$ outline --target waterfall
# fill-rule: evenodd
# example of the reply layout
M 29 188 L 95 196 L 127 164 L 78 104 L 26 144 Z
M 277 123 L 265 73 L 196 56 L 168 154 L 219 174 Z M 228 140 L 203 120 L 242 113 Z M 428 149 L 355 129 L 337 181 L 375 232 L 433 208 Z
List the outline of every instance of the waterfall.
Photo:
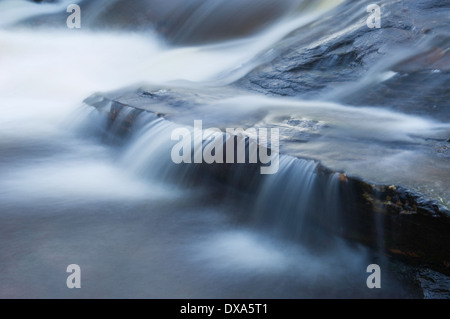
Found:
M 130 116 L 136 109 L 123 106 L 114 110 L 113 103 L 106 102 L 104 107 L 98 107 L 103 117 L 110 120 L 103 120 L 103 135 L 109 140 L 122 147 L 121 165 L 136 176 L 144 176 L 155 181 L 170 181 L 176 186 L 191 187 L 197 185 L 210 185 L 216 183 L 224 183 L 228 186 L 240 188 L 247 193 L 252 203 L 244 205 L 249 209 L 242 218 L 252 225 L 269 228 L 287 238 L 306 244 L 323 238 L 324 230 L 340 229 L 344 226 L 339 224 L 342 218 L 341 185 L 345 184 L 340 174 L 325 172 L 316 161 L 301 159 L 281 154 L 279 161 L 279 170 L 276 174 L 265 176 L 260 175 L 259 165 L 247 162 L 253 152 L 257 152 L 257 147 L 250 147 L 254 142 L 253 137 L 243 136 L 245 143 L 247 163 L 241 164 L 208 164 L 204 163 L 190 164 L 175 164 L 171 158 L 171 150 L 175 143 L 171 138 L 171 134 L 176 128 L 184 127 L 149 112 L 140 112 L 130 123 Z M 193 127 L 187 127 L 192 136 L 192 163 L 196 155 L 195 150 L 203 152 L 207 144 L 203 136 L 195 136 L 196 133 L 202 135 L 206 132 L 194 132 Z M 224 134 L 224 148 L 231 137 Z
M 321 79 L 322 69 L 352 58 L 352 54 L 320 64 L 313 61 L 324 52 L 340 54 L 353 44 L 329 45 L 330 41 L 359 29 L 366 9 L 356 2 L 339 0 L 147 1 L 49 1 L 5 0 L 0 3 L 0 297 L 84 297 L 215 298 L 416 297 L 403 278 L 391 271 L 391 260 L 383 260 L 383 291 L 369 290 L 365 284 L 367 266 L 385 251 L 385 218 L 374 215 L 370 202 L 388 201 L 384 195 L 374 199 L 364 192 L 371 182 L 387 185 L 401 184 L 445 202 L 450 184 L 446 141 L 450 125 L 438 119 L 409 114 L 401 110 L 346 104 L 338 101 L 360 90 L 361 96 L 373 85 L 400 79 L 402 70 L 387 70 L 391 67 L 399 67 L 417 51 L 393 57 L 386 67 L 374 66 L 362 81 L 348 77 L 343 86 L 334 78 Z M 83 289 L 69 290 L 64 286 L 66 265 L 79 263 L 83 274 Z M 293 93 L 302 79 L 309 89 L 333 84 L 326 99 Z M 190 137 L 185 163 L 174 161 L 177 129 Z M 66 27 L 68 3 L 81 5 L 82 28 L 75 30 Z M 276 95 L 263 87 L 268 83 L 275 88 L 282 87 L 291 97 Z M 303 53 L 305 67 L 298 67 L 289 58 Z M 330 12 L 350 17 L 347 22 L 331 19 Z M 319 39 L 313 31 L 317 28 L 332 33 Z M 207 164 L 205 154 L 224 161 Z M 270 73 L 287 74 L 288 79 L 280 81 Z M 285 50 L 296 41 L 302 51 Z M 248 77 L 258 71 L 264 80 Z M 196 131 L 196 123 L 202 121 L 204 130 Z M 262 172 L 273 164 L 273 175 Z M 444 69 L 430 72 L 429 76 L 445 73 Z M 285 65 L 277 66 L 280 58 L 288 58 Z M 374 236 L 378 247 L 369 246 Z M 368 239 L 360 234 L 369 228 Z M 350 86 L 349 95 L 340 93 Z

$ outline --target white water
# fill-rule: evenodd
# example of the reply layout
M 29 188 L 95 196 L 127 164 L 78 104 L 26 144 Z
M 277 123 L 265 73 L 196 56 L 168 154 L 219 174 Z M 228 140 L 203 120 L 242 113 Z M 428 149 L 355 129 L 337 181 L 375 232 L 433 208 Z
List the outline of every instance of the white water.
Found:
M 164 83 L 181 80 L 219 84 L 229 83 L 246 73 L 254 65 L 251 59 L 291 30 L 315 18 L 311 15 L 282 22 L 263 34 L 246 39 L 218 45 L 173 49 L 147 34 L 92 33 L 69 30 L 0 30 L 0 234 L 0 297 L 251 297 L 378 296 L 365 288 L 365 266 L 373 261 L 367 252 L 338 243 L 335 254 L 322 255 L 264 232 L 239 226 L 232 216 L 246 213 L 233 199 L 221 203 L 215 189 L 180 190 L 162 180 L 147 180 L 140 169 L 147 163 L 161 159 L 162 139 L 154 140 L 157 132 L 148 130 L 127 146 L 126 151 L 107 146 L 80 130 L 79 122 L 85 121 L 88 111 L 77 109 L 81 101 L 93 92 L 110 90 L 142 82 Z M 368 117 L 375 115 L 380 119 L 391 118 L 397 128 L 376 137 L 382 140 L 394 135 L 407 140 L 412 129 L 405 124 L 412 118 L 370 109 L 355 109 L 337 105 L 318 103 L 316 110 L 303 102 L 251 97 L 227 100 L 209 107 L 213 110 L 226 105 L 226 111 L 237 117 L 239 109 L 250 111 L 275 105 L 302 111 L 305 115 L 339 127 L 348 127 L 343 120 L 353 113 L 357 124 L 350 130 L 335 130 L 353 137 L 358 130 L 370 134 Z M 9 0 L 0 5 L 0 19 L 5 25 L 32 15 L 30 3 L 18 11 Z M 83 272 L 83 289 L 71 292 L 65 286 L 65 268 L 74 262 L 81 265 Z M 314 163 L 294 162 L 282 167 L 282 173 L 287 174 L 292 166 L 302 166 L 303 170 L 294 170 L 307 184 L 314 183 Z M 435 128 L 432 122 L 416 120 L 425 134 Z M 261 191 L 263 196 L 275 195 L 270 185 Z M 403 295 L 396 287 L 386 295 Z M 300 192 L 301 199 L 307 201 L 309 192 Z M 335 186 L 332 179 L 328 189 L 334 194 Z M 42 6 L 41 10 L 53 11 L 50 6 Z M 289 206 L 284 215 L 290 221 Z

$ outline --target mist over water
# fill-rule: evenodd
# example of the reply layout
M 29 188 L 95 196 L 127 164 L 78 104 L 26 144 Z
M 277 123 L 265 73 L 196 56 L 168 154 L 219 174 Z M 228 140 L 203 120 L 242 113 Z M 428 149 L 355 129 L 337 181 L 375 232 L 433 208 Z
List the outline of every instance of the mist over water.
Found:
M 410 292 L 386 270 L 384 291 L 373 291 L 366 288 L 366 266 L 372 263 L 384 264 L 384 258 L 363 247 L 321 234 L 306 222 L 314 212 L 320 211 L 324 220 L 339 224 L 338 210 L 333 205 L 339 202 L 339 174 L 324 181 L 317 181 L 317 162 L 289 157 L 281 157 L 279 174 L 269 178 L 256 191 L 257 201 L 243 205 L 241 197 L 225 191 L 221 185 L 198 185 L 186 188 L 184 182 L 190 179 L 190 171 L 175 170 L 170 160 L 170 134 L 176 125 L 148 115 L 141 115 L 134 133 L 122 144 L 99 133 L 106 121 L 80 102 L 93 93 L 141 85 L 158 86 L 180 85 L 186 88 L 219 87 L 238 80 L 270 55 L 270 46 L 295 29 L 312 21 L 342 1 L 321 1 L 299 15 L 283 13 L 267 25 L 242 36 L 228 36 L 220 42 L 196 44 L 172 45 L 153 32 L 106 30 L 71 30 L 64 28 L 12 28 L 13 24 L 26 19 L 64 10 L 68 2 L 37 5 L 29 1 L 0 1 L 0 214 L 0 297 L 109 297 L 208 298 L 411 297 Z M 281 134 L 320 134 L 320 138 L 299 145 L 285 139 L 280 148 L 300 157 L 313 158 L 342 171 L 387 183 L 400 180 L 410 186 L 435 186 L 438 167 L 446 164 L 427 155 L 422 139 L 444 136 L 450 131 L 450 125 L 385 109 L 352 107 L 330 102 L 268 97 L 246 93 L 239 96 L 228 96 L 179 114 L 186 121 L 205 118 L 211 126 L 238 121 L 244 117 L 258 127 L 282 124 Z M 65 287 L 66 266 L 73 263 L 80 264 L 83 275 L 83 289 L 71 291 Z M 389 170 L 405 159 L 411 169 L 429 161 L 415 176 L 405 175 L 403 170 Z M 316 191 L 319 182 L 325 185 L 329 205 L 324 210 Z M 448 201 L 448 178 L 441 178 L 437 194 Z M 197 30 L 194 24 L 183 34 L 173 31 L 174 39 L 189 39 Z M 296 120 L 308 120 L 312 126 L 304 128 L 293 125 Z M 313 237 L 322 244 L 310 247 L 301 242 Z M 298 1 L 287 1 L 288 5 L 301 7 Z M 365 143 L 373 143 L 373 148 L 361 148 Z M 205 6 L 197 15 L 209 13 Z M 401 142 L 413 147 L 404 148 Z

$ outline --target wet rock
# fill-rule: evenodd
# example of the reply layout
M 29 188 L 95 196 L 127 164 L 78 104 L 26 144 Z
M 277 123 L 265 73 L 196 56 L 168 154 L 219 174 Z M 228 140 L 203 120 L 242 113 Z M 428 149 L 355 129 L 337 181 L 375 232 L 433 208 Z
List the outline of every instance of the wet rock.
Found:
M 401 1 L 384 0 L 378 3 L 382 9 L 382 27 L 378 29 L 369 29 L 366 24 L 366 7 L 374 1 L 347 1 L 318 20 L 295 31 L 271 48 L 271 60 L 255 69 L 239 81 L 235 85 L 266 94 L 286 96 L 300 96 L 304 98 L 322 98 L 337 99 L 347 104 L 356 105 L 387 106 L 411 113 L 432 116 L 442 121 L 448 121 L 450 117 L 450 93 L 447 89 L 450 78 L 450 53 L 448 49 L 450 42 L 450 23 L 448 16 L 450 5 L 445 1 L 433 1 L 429 2 L 409 0 Z
M 450 246 L 446 245 L 450 240 L 450 212 L 436 201 L 428 199 L 424 196 L 397 185 L 377 185 L 340 172 L 340 207 L 335 207 L 340 213 L 345 225 L 334 225 L 326 220 L 322 220 L 318 214 L 310 214 L 311 222 L 325 228 L 330 232 L 353 241 L 359 242 L 413 265 L 423 265 L 450 276 Z M 183 122 L 190 111 L 189 106 L 193 107 L 202 101 L 211 99 L 217 95 L 212 91 L 197 93 L 190 90 L 172 88 L 173 98 L 169 98 L 170 93 L 164 88 L 156 87 L 151 90 L 124 91 L 107 94 L 96 94 L 85 100 L 85 103 L 94 107 L 108 118 L 107 130 L 114 126 L 117 134 L 126 136 L 140 112 L 149 112 L 173 122 Z M 254 165 L 244 165 L 220 164 L 208 165 L 198 165 L 195 176 L 201 176 L 203 181 L 208 180 L 220 182 L 248 194 L 257 189 L 262 180 L 258 167 Z M 325 189 L 330 176 L 335 172 L 319 164 L 317 168 L 318 187 Z M 286 119 L 285 122 L 295 126 L 303 126 L 314 127 L 318 123 L 306 122 L 296 119 Z M 185 101 L 180 105 L 176 102 L 177 96 Z M 126 114 L 127 118 L 119 118 L 121 113 Z M 120 130 L 115 122 L 120 119 Z M 186 104 L 186 108 L 179 107 Z M 325 203 L 326 197 L 321 201 Z
M 416 277 L 422 289 L 423 293 L 425 299 L 450 299 L 450 278 L 438 272 L 428 269 L 422 269 L 417 272 Z
M 399 186 L 392 186 L 376 185 L 360 181 L 355 187 L 359 196 L 357 200 L 361 204 L 359 213 L 346 217 L 353 221 L 351 228 L 353 229 L 352 238 L 364 242 L 368 245 L 385 251 L 387 255 L 392 256 L 414 265 L 426 265 L 449 276 L 450 272 L 450 248 L 443 243 L 450 240 L 450 213 L 446 208 L 439 205 L 436 201 L 427 199 L 422 195 L 411 191 Z M 382 235 L 382 242 L 380 242 L 380 230 Z

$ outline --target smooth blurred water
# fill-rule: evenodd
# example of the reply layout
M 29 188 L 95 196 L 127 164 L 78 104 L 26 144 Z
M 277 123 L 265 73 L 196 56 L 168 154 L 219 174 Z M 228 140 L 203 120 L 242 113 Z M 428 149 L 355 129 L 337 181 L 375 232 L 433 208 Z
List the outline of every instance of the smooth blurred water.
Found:
M 161 123 L 143 128 L 124 145 L 116 146 L 102 142 L 94 128 L 105 121 L 80 104 L 83 99 L 96 91 L 106 91 L 141 83 L 166 84 L 179 80 L 196 82 L 206 86 L 216 86 L 230 83 L 246 73 L 260 61 L 252 59 L 290 31 L 314 19 L 315 13 L 276 23 L 269 29 L 246 38 L 212 45 L 172 47 L 151 34 L 97 31 L 6 29 L 0 31 L 0 297 L 118 297 L 191 298 L 230 297 L 234 298 L 383 297 L 408 297 L 412 294 L 386 270 L 385 289 L 376 292 L 366 288 L 366 265 L 376 262 L 383 264 L 383 259 L 360 247 L 334 239 L 331 250 L 317 251 L 304 247 L 301 243 L 256 226 L 259 220 L 273 219 L 273 224 L 295 223 L 294 227 L 307 229 L 308 225 L 301 224 L 303 214 L 310 214 L 309 200 L 314 200 L 315 162 L 283 158 L 280 173 L 261 188 L 259 200 L 249 213 L 238 197 L 226 196 L 220 186 L 200 186 L 187 189 L 164 178 L 170 147 L 164 140 L 170 138 L 171 124 Z M 425 153 L 385 147 L 399 141 L 421 144 L 416 140 L 448 130 L 448 126 L 399 113 L 319 102 L 312 102 L 247 95 L 243 97 L 229 97 L 198 108 L 192 116 L 213 118 L 219 123 L 262 111 L 265 115 L 256 126 L 283 124 L 287 114 L 293 119 L 305 119 L 319 123 L 321 138 L 308 144 L 295 145 L 285 141 L 283 147 L 295 151 L 296 155 L 316 158 L 341 169 L 371 177 L 378 177 L 379 170 L 407 156 L 409 165 Z M 4 0 L 0 6 L 0 21 L 5 24 L 31 16 L 36 5 L 22 1 L 20 6 Z M 66 289 L 66 267 L 74 262 L 82 268 L 82 290 Z M 336 176 L 332 176 L 325 187 L 331 202 L 338 201 Z M 253 223 L 241 224 L 239 216 L 252 214 Z M 35 14 L 57 10 L 53 5 L 43 5 Z M 327 213 L 331 222 L 339 222 L 336 213 L 331 206 Z M 365 143 L 379 144 L 365 153 L 360 146 Z

